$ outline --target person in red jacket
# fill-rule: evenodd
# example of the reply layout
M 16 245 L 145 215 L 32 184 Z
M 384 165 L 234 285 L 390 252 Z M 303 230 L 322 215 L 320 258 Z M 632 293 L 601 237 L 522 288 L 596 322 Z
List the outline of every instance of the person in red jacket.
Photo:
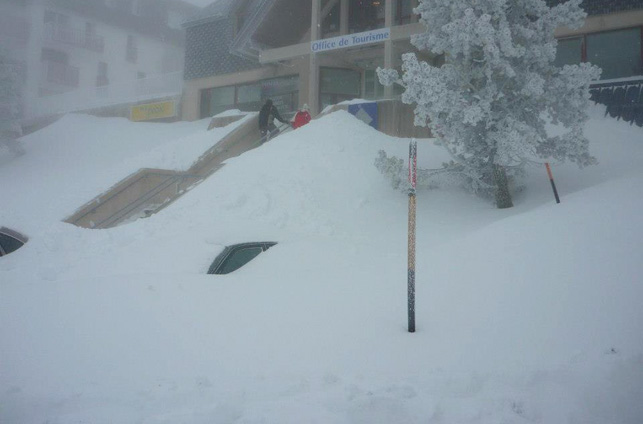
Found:
M 309 112 L 309 108 L 307 104 L 304 104 L 301 110 L 299 110 L 295 116 L 293 124 L 293 128 L 296 129 L 301 127 L 307 124 L 311 121 L 311 116 Z

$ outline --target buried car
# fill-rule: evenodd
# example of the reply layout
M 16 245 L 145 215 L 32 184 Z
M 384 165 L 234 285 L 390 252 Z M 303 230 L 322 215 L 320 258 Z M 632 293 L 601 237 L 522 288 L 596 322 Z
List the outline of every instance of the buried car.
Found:
M 221 275 L 230 273 L 240 268 L 249 262 L 261 253 L 267 250 L 278 243 L 274 242 L 247 242 L 249 243 L 244 243 L 228 246 L 217 256 L 208 270 L 208 274 L 216 274 Z
M 7 255 L 13 252 L 23 246 L 28 240 L 28 238 L 22 234 L 18 232 L 5 227 L 0 227 L 0 257 Z

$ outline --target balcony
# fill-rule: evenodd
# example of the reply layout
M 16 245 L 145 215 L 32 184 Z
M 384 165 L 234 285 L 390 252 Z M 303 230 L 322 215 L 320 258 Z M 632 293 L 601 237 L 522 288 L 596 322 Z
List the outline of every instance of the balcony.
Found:
M 43 81 L 52 84 L 54 84 L 66 87 L 75 88 L 79 86 L 79 68 L 60 63 L 49 61 L 42 61 L 43 69 Z
M 49 24 L 45 26 L 44 33 L 44 39 L 46 40 L 74 46 L 87 49 L 98 53 L 102 53 L 104 49 L 104 38 L 87 32 L 83 29 L 73 28 Z

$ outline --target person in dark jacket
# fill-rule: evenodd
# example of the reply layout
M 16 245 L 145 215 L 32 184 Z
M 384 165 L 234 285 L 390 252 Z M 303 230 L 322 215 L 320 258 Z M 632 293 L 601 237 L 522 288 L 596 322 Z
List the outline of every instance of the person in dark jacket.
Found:
M 267 99 L 265 103 L 262 107 L 259 114 L 259 127 L 262 137 L 262 144 L 279 133 L 279 129 L 275 126 L 274 121 L 276 119 L 285 124 L 289 124 L 289 122 L 282 118 L 277 109 L 273 104 L 272 99 Z

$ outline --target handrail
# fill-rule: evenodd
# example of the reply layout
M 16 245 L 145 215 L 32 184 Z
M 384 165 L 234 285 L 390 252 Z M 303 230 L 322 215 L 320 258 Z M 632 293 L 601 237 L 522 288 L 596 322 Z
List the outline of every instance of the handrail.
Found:
M 65 221 L 80 226 L 86 225 L 92 214 L 97 213 L 96 218 L 98 222 L 91 222 L 92 228 L 109 228 L 118 224 L 146 206 L 152 206 L 151 212 L 156 213 L 172 203 L 191 187 L 201 182 L 219 169 L 222 162 L 226 157 L 225 150 L 221 152 L 215 152 L 211 158 L 203 163 L 197 161 L 187 172 L 151 169 L 142 169 L 126 178 L 106 192 L 104 199 L 100 196 L 83 206 L 73 215 Z M 128 198 L 128 190 L 136 189 L 135 185 L 141 183 L 143 179 L 151 176 L 162 177 L 160 181 L 154 180 L 150 181 L 148 186 L 154 185 L 123 206 L 116 206 L 118 210 L 110 212 L 112 206 L 107 206 L 112 200 L 118 202 L 117 197 L 123 195 L 123 201 Z M 235 145 L 240 142 L 244 144 L 242 152 L 254 149 L 262 143 L 262 137 L 251 143 L 247 143 L 253 136 L 244 136 L 243 141 L 236 141 Z M 167 195 L 167 199 L 160 203 L 150 204 L 153 199 L 175 184 L 177 188 L 176 192 Z M 275 137 L 292 131 L 292 126 L 288 123 L 277 127 L 280 131 Z M 103 209 L 109 216 L 101 216 L 101 206 L 106 206 L 107 210 Z M 194 171 L 204 166 L 205 163 L 207 171 L 203 172 Z M 257 122 L 252 120 L 246 123 L 254 128 Z M 228 136 L 235 134 L 241 128 L 235 128 Z M 223 160 L 219 157 L 223 154 Z M 86 222 L 81 224 L 81 220 Z

